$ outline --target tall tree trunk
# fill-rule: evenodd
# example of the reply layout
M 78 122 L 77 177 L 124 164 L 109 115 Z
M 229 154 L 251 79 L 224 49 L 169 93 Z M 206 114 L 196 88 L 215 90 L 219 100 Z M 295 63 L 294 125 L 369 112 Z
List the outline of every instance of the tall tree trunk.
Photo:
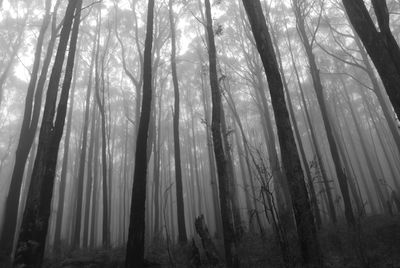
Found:
M 24 114 L 18 143 L 16 151 L 14 167 L 9 190 L 5 203 L 5 210 L 3 220 L 5 222 L 0 222 L 0 229 L 2 225 L 0 240 L 0 254 L 7 258 L 11 255 L 13 248 L 18 215 L 18 208 L 25 168 L 29 153 L 33 143 L 37 127 L 37 120 L 32 120 L 40 117 L 35 113 L 40 113 L 39 108 L 33 111 L 33 107 L 41 106 L 41 97 L 37 104 L 37 99 L 34 97 L 36 88 L 36 94 L 41 94 L 43 87 L 40 88 L 36 86 L 39 70 L 43 45 L 45 34 L 50 23 L 51 15 L 50 16 L 51 0 L 46 0 L 46 13 L 43 19 L 42 25 L 40 29 L 36 46 L 35 55 L 30 81 L 28 87 L 25 101 Z M 54 50 L 49 45 L 49 49 Z
M 110 240 L 109 211 L 109 188 L 107 166 L 107 135 L 106 124 L 105 89 L 104 69 L 105 61 L 105 57 L 107 53 L 110 37 L 110 31 L 107 37 L 104 51 L 101 60 L 99 60 L 100 46 L 100 34 L 98 34 L 97 47 L 96 52 L 95 83 L 96 101 L 99 108 L 100 113 L 101 125 L 101 145 L 102 150 L 101 154 L 102 180 L 103 209 L 102 228 L 102 244 L 104 248 L 108 248 L 110 245 Z M 77 214 L 78 217 L 81 218 L 81 214 Z M 76 221 L 80 223 L 80 219 Z M 100 91 L 100 86 L 101 88 L 101 94 Z M 100 28 L 101 23 L 99 23 Z M 98 66 L 101 64 L 101 67 Z
M 226 156 L 227 164 L 228 177 L 230 178 L 229 183 L 231 201 L 233 217 L 236 236 L 238 239 L 243 230 L 242 221 L 240 213 L 240 209 L 239 197 L 237 191 L 237 184 L 234 167 L 233 163 L 231 146 L 229 143 L 228 138 L 229 132 L 228 134 L 228 129 L 226 124 L 226 120 L 225 113 L 223 108 L 221 108 L 221 131 L 224 151 Z
M 324 91 L 313 51 L 312 44 L 307 34 L 303 7 L 301 5 L 298 0 L 293 0 L 293 8 L 296 18 L 297 28 L 303 44 L 308 60 L 310 67 L 310 71 L 313 82 L 313 84 L 319 106 L 321 112 L 329 146 L 334 164 L 335 170 L 344 202 L 346 220 L 350 226 L 355 226 L 355 221 L 354 214 L 352 208 L 348 185 L 348 180 L 341 163 L 337 145 L 333 135 L 333 127 L 331 124 L 329 117 L 328 110 L 325 103 Z M 343 161 L 347 161 L 344 158 Z
M 176 61 L 176 39 L 175 20 L 173 12 L 173 1 L 169 0 L 169 18 L 171 34 L 171 64 L 172 76 L 174 91 L 174 108 L 173 121 L 174 143 L 175 166 L 176 178 L 177 209 L 178 223 L 178 238 L 179 242 L 183 243 L 187 242 L 186 226 L 185 225 L 183 191 L 182 180 L 181 157 L 180 149 L 179 132 L 179 114 L 180 110 L 179 103 L 179 86 L 177 74 Z
M 98 191 L 99 181 L 98 177 L 99 169 L 98 170 L 99 162 L 99 157 L 98 159 L 100 149 L 99 147 L 100 139 L 100 135 L 99 131 L 100 127 L 100 124 L 98 116 L 95 116 L 95 135 L 94 146 L 93 169 L 93 188 L 92 199 L 91 204 L 92 202 L 91 217 L 90 238 L 90 242 L 89 244 L 91 248 L 95 248 L 97 244 L 97 229 L 98 225 L 97 221 L 98 217 L 98 203 L 99 195 Z M 89 162 L 93 160 L 89 158 Z
M 320 249 L 317 237 L 315 225 L 304 179 L 304 175 L 301 166 L 300 158 L 296 149 L 296 145 L 293 133 L 291 128 L 289 115 L 285 101 L 282 81 L 279 72 L 279 70 L 272 43 L 262 10 L 261 4 L 259 0 L 242 0 L 243 4 L 246 10 L 259 53 L 261 57 L 268 80 L 272 104 L 276 121 L 281 152 L 284 167 L 288 181 L 297 227 L 297 231 L 300 243 L 302 256 L 304 263 L 310 266 L 320 267 L 322 262 Z
M 360 140 L 359 139 L 361 146 L 362 151 L 367 163 L 367 168 L 368 170 L 376 191 L 379 199 L 382 205 L 382 207 L 386 209 L 386 201 L 381 186 L 379 182 L 379 177 L 377 173 L 374 168 L 373 161 L 367 148 L 367 146 L 363 133 L 362 133 L 360 124 L 358 121 L 349 96 L 348 90 L 344 81 L 341 78 L 341 83 L 344 91 L 345 93 L 343 94 L 350 111 L 351 116 L 355 125 L 355 128 Z
M 75 53 L 79 30 L 82 0 L 76 1 L 69 1 L 66 12 L 57 53 L 49 83 L 39 138 L 39 144 L 37 152 L 28 195 L 27 206 L 25 210 L 17 247 L 16 257 L 14 261 L 14 266 L 18 266 L 41 267 L 43 258 L 52 197 L 59 145 L 62 136 L 64 125 L 70 86 L 72 78 L 75 57 Z M 56 116 L 55 113 L 60 77 L 72 24 L 72 21 L 74 21 L 70 43 L 67 64 Z
M 71 97 L 68 114 L 66 133 L 64 143 L 64 149 L 63 156 L 62 167 L 59 186 L 58 193 L 58 207 L 56 217 L 56 225 L 54 237 L 54 242 L 55 250 L 57 254 L 61 253 L 61 237 L 62 223 L 64 211 L 65 197 L 66 183 L 68 170 L 70 141 L 72 122 L 72 114 L 74 106 L 74 95 L 76 84 L 77 75 L 76 77 L 78 66 L 74 69 L 74 75 L 71 93 Z
M 76 249 L 80 247 L 80 240 L 82 228 L 82 217 L 81 217 L 83 206 L 83 201 L 84 175 L 86 160 L 87 142 L 89 123 L 90 102 L 90 98 L 92 85 L 92 76 L 94 64 L 96 47 L 96 42 L 95 40 L 90 64 L 89 69 L 89 74 L 87 90 L 86 99 L 86 106 L 85 110 L 82 136 L 82 142 L 80 150 L 78 175 L 76 180 L 77 186 L 77 206 L 76 211 L 75 232 L 75 236 L 73 239 L 73 245 Z M 87 184 L 86 192 L 86 196 L 90 194 L 90 188 Z
M 90 234 L 89 230 L 90 226 L 89 223 L 89 219 L 94 220 L 94 217 L 90 217 L 90 206 L 93 194 L 95 194 L 93 189 L 94 189 L 93 171 L 92 166 L 93 168 L 93 159 L 94 145 L 96 137 L 96 126 L 97 110 L 95 105 L 92 105 L 91 118 L 90 143 L 89 141 L 87 164 L 87 176 L 86 183 L 85 206 L 84 220 L 83 229 L 83 247 L 86 248 L 89 246 L 90 239 L 89 241 Z M 90 106 L 90 102 L 86 104 Z
M 239 263 L 234 226 L 232 212 L 230 180 L 227 164 L 227 157 L 224 151 L 221 129 L 221 117 L 223 108 L 222 103 L 217 72 L 217 59 L 212 20 L 210 2 L 209 0 L 205 0 L 205 10 L 207 22 L 206 27 L 208 40 L 209 70 L 210 82 L 212 97 L 212 117 L 211 128 L 215 157 L 216 161 L 219 187 L 219 193 L 223 231 L 226 263 L 228 267 L 238 267 Z
M 218 193 L 218 188 L 216 174 L 215 158 L 214 157 L 213 150 L 212 139 L 210 131 L 210 114 L 209 99 L 206 91 L 203 71 L 200 75 L 201 79 L 202 93 L 202 98 L 206 123 L 205 126 L 206 130 L 207 150 L 208 156 L 210 177 L 210 181 L 212 192 L 214 217 L 215 221 L 216 231 L 216 236 L 222 233 L 222 222 L 221 215 L 220 211 L 221 211 Z
M 394 140 L 397 148 L 397 152 L 400 153 L 400 133 L 395 121 L 395 116 L 392 111 L 392 107 L 390 107 L 386 100 L 382 89 L 378 82 L 378 79 L 368 57 L 368 55 L 363 46 L 359 37 L 356 33 L 353 27 L 352 28 L 355 36 L 354 39 L 359 49 L 360 54 L 368 75 L 371 81 L 372 87 L 375 94 L 381 106 L 383 114 L 386 120 Z
M 314 128 L 304 95 L 304 92 L 300 77 L 296 64 L 291 43 L 288 33 L 288 29 L 285 21 L 286 36 L 288 44 L 289 51 L 298 86 L 300 92 L 301 100 L 302 105 L 305 112 L 305 120 L 310 130 L 311 142 L 312 147 L 314 148 L 318 164 L 319 170 L 320 170 L 326 196 L 328 204 L 327 203 L 330 219 L 335 225 L 337 221 L 336 212 L 334 206 L 331 189 L 323 161 L 322 156 L 319 145 L 318 145 Z
M 140 117 L 136 146 L 134 180 L 133 184 L 131 206 L 131 211 L 127 247 L 125 263 L 125 268 L 138 267 L 143 267 L 144 257 L 145 216 L 146 187 L 147 165 L 147 140 L 151 111 L 152 89 L 152 54 L 153 32 L 154 0 L 149 0 L 148 3 L 146 36 L 144 54 L 143 79 L 143 92 L 142 111 Z
M 317 228 L 321 228 L 321 216 L 320 211 L 318 206 L 318 202 L 315 190 L 314 182 L 311 173 L 310 167 L 308 163 L 298 127 L 295 116 L 292 99 L 289 91 L 288 84 L 285 77 L 284 72 L 281 54 L 279 48 L 278 41 L 273 28 L 271 28 L 271 35 L 273 43 L 275 47 L 276 52 L 280 71 L 282 78 L 283 85 L 285 92 L 288 104 L 288 108 L 294 132 L 297 142 L 297 146 L 300 153 L 301 159 L 303 163 L 304 168 L 308 184 L 308 188 L 310 197 L 311 205 L 313 209 L 315 220 L 316 220 Z M 269 16 L 267 21 L 270 21 Z

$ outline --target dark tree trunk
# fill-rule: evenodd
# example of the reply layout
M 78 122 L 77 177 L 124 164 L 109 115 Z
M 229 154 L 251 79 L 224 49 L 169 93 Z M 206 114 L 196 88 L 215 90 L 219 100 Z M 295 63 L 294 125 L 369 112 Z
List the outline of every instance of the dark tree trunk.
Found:
M 226 262 L 228 267 L 239 267 L 239 261 L 237 253 L 237 249 L 232 210 L 230 184 L 229 179 L 230 181 L 227 163 L 227 158 L 224 151 L 221 129 L 221 109 L 223 109 L 217 73 L 217 60 L 213 26 L 212 21 L 210 2 L 209 0 L 205 0 L 205 10 L 207 22 L 208 50 L 209 58 L 209 72 L 212 97 L 212 116 L 211 129 L 214 148 L 214 152 L 216 161 L 219 187 L 219 195 L 223 230 L 225 253 Z
M 296 120 L 293 105 L 292 99 L 289 91 L 288 84 L 284 75 L 284 71 L 283 66 L 282 59 L 279 48 L 277 38 L 273 29 L 271 29 L 271 34 L 273 43 L 275 47 L 276 52 L 280 71 L 282 77 L 283 85 L 285 92 L 288 104 L 288 108 L 294 132 L 297 142 L 298 149 L 300 153 L 301 159 L 303 163 L 304 168 L 307 180 L 311 204 L 313 210 L 316 223 L 318 229 L 321 228 L 321 216 L 320 211 L 318 206 L 318 202 L 316 193 L 313 179 L 311 173 L 310 167 L 308 163 L 299 130 Z M 268 19 L 269 22 L 269 16 Z
M 316 229 L 313 217 L 301 166 L 300 158 L 296 149 L 296 145 L 293 133 L 291 128 L 289 115 L 285 101 L 282 81 L 280 75 L 272 43 L 262 10 L 260 1 L 256 0 L 243 0 L 243 1 L 257 46 L 259 52 L 262 60 L 269 84 L 271 99 L 276 121 L 283 163 L 287 178 L 296 220 L 298 234 L 300 242 L 303 260 L 308 266 L 321 267 L 321 253 L 316 233 Z
M 37 107 L 41 107 L 41 98 L 43 87 L 36 86 L 39 70 L 43 44 L 46 31 L 50 23 L 50 8 L 51 4 L 49 0 L 46 0 L 46 13 L 41 26 L 36 47 L 34 61 L 30 80 L 25 101 L 25 109 L 18 143 L 16 151 L 15 161 L 9 190 L 5 204 L 4 221 L 2 226 L 0 241 L 0 255 L 2 255 L 6 258 L 9 258 L 12 252 L 17 224 L 19 201 L 26 163 L 35 135 L 40 111 Z M 47 53 L 50 54 L 53 49 L 50 39 L 49 49 Z M 35 88 L 36 90 L 36 95 L 40 95 L 40 99 L 35 98 Z M 46 62 L 45 60 L 42 70 L 45 70 Z
M 143 98 L 137 139 L 136 143 L 135 168 L 133 180 L 130 221 L 128 237 L 125 264 L 125 268 L 138 267 L 143 267 L 144 263 L 144 247 L 145 225 L 145 212 L 146 190 L 147 162 L 147 140 L 151 111 L 152 89 L 152 54 L 153 32 L 154 0 L 148 0 L 147 24 L 145 45 L 144 54 L 143 79 Z
M 173 0 L 169 0 L 169 18 L 171 34 L 171 66 L 172 76 L 174 91 L 174 107 L 173 122 L 174 144 L 175 165 L 176 179 L 177 210 L 178 222 L 178 238 L 179 242 L 186 243 L 187 241 L 187 234 L 186 234 L 184 202 L 183 197 L 182 175 L 181 162 L 180 146 L 179 137 L 179 116 L 180 112 L 179 101 L 179 86 L 177 74 L 176 59 L 176 39 L 175 20 L 173 12 Z
M 287 42 L 288 42 L 289 51 L 297 82 L 301 97 L 301 102 L 303 107 L 302 107 L 305 112 L 305 120 L 310 129 L 311 143 L 315 151 L 316 156 L 319 169 L 320 170 L 323 183 L 327 200 L 327 204 L 330 218 L 335 225 L 337 221 L 336 213 L 333 201 L 332 194 L 325 168 L 322 158 L 319 145 L 317 143 L 314 127 L 312 124 L 312 122 L 304 95 L 304 92 L 299 73 L 296 64 L 291 43 L 288 33 L 287 25 L 285 24 Z
M 400 92 L 399 88 L 400 82 L 400 55 L 399 48 L 390 31 L 389 24 L 389 15 L 387 9 L 385 0 L 378 0 L 372 1 L 378 21 L 380 31 L 377 30 L 365 5 L 363 0 L 342 0 L 350 21 L 363 43 L 379 74 L 385 87 L 387 93 L 396 113 L 398 118 L 400 118 Z
M 17 247 L 16 257 L 14 261 L 14 266 L 41 267 L 43 258 L 52 197 L 59 145 L 62 136 L 65 120 L 70 86 L 72 78 L 76 46 L 79 30 L 80 19 L 82 0 L 76 1 L 69 1 L 66 12 L 61 33 L 59 46 L 50 79 L 47 93 L 45 106 L 39 138 L 39 144 L 37 152 L 28 195 L 27 204 L 24 214 Z M 70 43 L 68 58 L 65 72 L 65 76 L 57 109 L 57 115 L 55 116 L 56 104 L 61 73 L 71 29 L 72 21 L 74 21 Z

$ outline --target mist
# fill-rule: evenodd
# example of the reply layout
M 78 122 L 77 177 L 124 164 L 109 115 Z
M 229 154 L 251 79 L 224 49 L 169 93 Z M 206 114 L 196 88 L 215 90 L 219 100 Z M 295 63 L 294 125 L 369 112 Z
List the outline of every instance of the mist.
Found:
M 134 0 L 14 0 L 2 0 L 0 4 L 0 267 L 368 267 L 396 267 L 400 265 L 400 93 L 399 2 L 394 0 L 293 0 L 279 1 L 251 0 L 233 1 L 189 0 L 140 1 Z

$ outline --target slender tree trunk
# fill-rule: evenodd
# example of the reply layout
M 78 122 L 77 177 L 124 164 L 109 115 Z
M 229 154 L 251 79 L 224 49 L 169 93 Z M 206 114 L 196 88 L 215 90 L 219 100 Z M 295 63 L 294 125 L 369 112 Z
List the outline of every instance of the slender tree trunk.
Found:
M 217 71 L 217 59 L 212 20 L 210 2 L 209 0 L 205 0 L 205 10 L 207 22 L 206 28 L 207 30 L 209 62 L 209 72 L 212 97 L 212 117 L 211 128 L 215 157 L 216 161 L 219 187 L 219 193 L 223 231 L 226 263 L 228 267 L 239 267 L 239 261 L 237 253 L 237 249 L 233 218 L 232 215 L 232 206 L 231 202 L 232 198 L 230 186 L 230 179 L 227 164 L 227 158 L 223 146 L 223 142 L 221 130 L 221 118 L 223 106 L 222 107 L 221 92 L 219 86 Z
M 175 166 L 176 178 L 177 209 L 178 223 L 178 238 L 179 242 L 183 243 L 187 243 L 187 238 L 184 213 L 183 189 L 182 182 L 181 156 L 180 152 L 179 129 L 179 114 L 180 110 L 179 103 L 179 86 L 177 74 L 176 61 L 176 39 L 175 20 L 173 12 L 173 1 L 169 0 L 169 18 L 171 34 L 171 63 L 172 77 L 174 89 L 174 108 L 173 121 L 174 143 Z
M 50 211 L 59 145 L 62 136 L 64 125 L 70 86 L 72 77 L 75 57 L 75 53 L 79 30 L 82 1 L 69 1 L 66 12 L 57 53 L 49 83 L 39 138 L 39 144 L 29 190 L 27 204 L 25 210 L 17 247 L 16 257 L 14 261 L 14 266 L 18 266 L 41 267 L 42 263 Z M 64 80 L 57 109 L 57 114 L 55 117 L 55 112 L 60 78 L 66 50 L 73 20 L 74 22 Z
M 18 215 L 18 208 L 25 168 L 29 153 L 33 143 L 37 127 L 37 121 L 31 119 L 33 111 L 33 106 L 40 106 L 41 102 L 41 98 L 37 104 L 34 97 L 36 88 L 37 95 L 41 88 L 36 86 L 39 70 L 43 45 L 45 34 L 50 23 L 51 16 L 50 13 L 51 4 L 50 0 L 46 0 L 46 13 L 43 19 L 42 25 L 40 29 L 36 46 L 35 55 L 31 76 L 26 95 L 24 114 L 18 143 L 16 151 L 15 161 L 9 191 L 5 203 L 5 210 L 3 219 L 0 223 L 1 232 L 0 239 L 0 256 L 2 255 L 8 259 L 12 252 L 13 248 Z M 0 106 L 1 104 L 1 93 L 0 91 Z M 39 113 L 40 112 L 37 108 L 35 112 Z M 12 67 L 6 66 L 6 69 Z M 36 118 L 36 114 L 32 118 Z
M 233 216 L 235 231 L 237 239 L 243 231 L 242 221 L 240 213 L 240 208 L 239 197 L 237 191 L 237 182 L 233 163 L 231 147 L 229 143 L 228 138 L 229 133 L 226 124 L 226 119 L 224 110 L 222 107 L 221 112 L 221 128 L 224 151 L 227 158 L 227 165 L 228 177 L 230 178 L 229 183 L 230 190 L 231 196 L 231 201 Z
M 328 110 L 326 106 L 322 83 L 316 62 L 311 43 L 306 32 L 305 19 L 303 11 L 298 0 L 293 0 L 293 8 L 296 18 L 298 32 L 301 37 L 310 67 L 310 71 L 313 82 L 314 89 L 316 94 L 319 106 L 321 112 L 329 146 L 334 164 L 335 170 L 344 202 L 346 220 L 350 226 L 355 226 L 355 221 L 354 214 L 352 208 L 348 185 L 348 180 L 341 163 L 337 145 L 333 135 L 333 128 L 329 119 Z
M 138 267 L 143 267 L 144 257 L 145 216 L 146 187 L 147 165 L 147 140 L 151 110 L 152 88 L 152 54 L 153 32 L 154 0 L 148 0 L 147 24 L 144 56 L 143 79 L 143 92 L 142 111 L 140 117 L 136 146 L 135 165 L 135 169 L 134 173 L 131 206 L 131 210 L 129 230 L 125 263 L 125 268 Z
M 320 170 L 328 203 L 329 213 L 330 219 L 335 225 L 337 221 L 336 212 L 334 206 L 331 189 L 328 179 L 325 167 L 323 162 L 322 155 L 320 151 L 320 148 L 317 141 L 315 132 L 304 95 L 304 91 L 301 82 L 300 76 L 298 71 L 293 53 L 291 42 L 288 33 L 287 25 L 285 23 L 287 41 L 292 63 L 300 93 L 302 105 L 305 112 L 305 118 L 310 130 L 311 138 L 311 143 L 314 148 L 318 164 L 319 170 Z
M 296 149 L 296 145 L 293 133 L 291 128 L 289 115 L 285 101 L 282 81 L 279 72 L 279 70 L 272 43 L 262 10 L 261 4 L 259 0 L 242 0 L 243 4 L 246 10 L 259 53 L 261 57 L 268 80 L 272 104 L 276 121 L 281 152 L 284 167 L 288 181 L 297 227 L 297 231 L 300 243 L 302 256 L 304 263 L 311 267 L 321 267 L 322 257 L 317 237 L 315 225 L 304 179 L 304 175 L 301 166 L 300 158 Z
M 98 225 L 97 221 L 98 217 L 98 203 L 99 195 L 98 191 L 99 181 L 98 176 L 99 170 L 98 165 L 99 167 L 99 157 L 98 159 L 100 148 L 100 132 L 99 134 L 100 124 L 99 119 L 96 114 L 95 119 L 95 125 L 96 125 L 95 129 L 94 151 L 94 155 L 93 160 L 89 158 L 89 161 L 93 161 L 93 186 L 92 201 L 91 217 L 90 240 L 90 244 L 89 242 L 91 248 L 95 248 L 97 244 L 97 229 Z
M 57 254 L 61 253 L 61 234 L 64 210 L 65 199 L 65 195 L 67 179 L 67 175 L 68 171 L 70 139 L 71 134 L 72 120 L 72 114 L 74 106 L 74 95 L 76 84 L 77 75 L 76 77 L 78 66 L 75 68 L 73 82 L 72 86 L 71 97 L 68 114 L 66 133 L 64 143 L 64 147 L 62 167 L 59 186 L 58 193 L 58 207 L 56 217 L 56 225 L 54 239 L 54 243 L 55 249 Z
M 94 189 L 93 184 L 94 186 L 92 163 L 93 165 L 93 157 L 94 145 L 96 134 L 95 132 L 96 126 L 97 110 L 95 105 L 92 105 L 91 118 L 90 143 L 89 141 L 87 164 L 87 175 L 86 184 L 85 205 L 85 209 L 83 229 L 83 247 L 86 248 L 89 246 L 89 241 L 90 233 L 89 231 L 90 225 L 89 225 L 91 201 L 94 194 L 93 189 Z M 86 104 L 90 106 L 90 102 Z M 91 218 L 92 222 L 95 218 Z
M 293 103 L 290 94 L 288 86 L 284 73 L 281 54 L 279 49 L 278 42 L 276 37 L 275 32 L 272 27 L 271 34 L 272 40 L 274 44 L 277 56 L 280 71 L 282 78 L 283 85 L 285 92 L 288 104 L 288 108 L 294 132 L 297 142 L 297 146 L 300 153 L 301 158 L 306 176 L 308 184 L 308 188 L 310 197 L 311 205 L 313 209 L 314 215 L 318 229 L 321 228 L 321 216 L 320 211 L 318 206 L 318 202 L 315 190 L 314 182 L 312 177 L 310 168 L 307 159 L 301 138 L 298 126 L 296 120 L 293 107 Z
M 210 114 L 209 99 L 205 89 L 203 72 L 201 74 L 202 98 L 203 102 L 205 118 L 206 118 L 206 122 L 205 126 L 206 130 L 206 135 L 209 165 L 210 178 L 210 182 L 212 191 L 213 203 L 214 209 L 213 207 L 216 230 L 216 236 L 222 233 L 222 222 L 221 215 L 220 211 L 221 211 L 218 193 L 218 188 L 216 174 L 215 158 L 214 157 L 213 150 L 212 139 L 210 131 Z

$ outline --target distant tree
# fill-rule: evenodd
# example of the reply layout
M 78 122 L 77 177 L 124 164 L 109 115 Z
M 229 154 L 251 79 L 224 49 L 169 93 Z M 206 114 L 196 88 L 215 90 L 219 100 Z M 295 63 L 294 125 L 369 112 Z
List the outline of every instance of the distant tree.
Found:
M 70 0 L 67 7 L 60 38 L 58 49 L 49 83 L 46 100 L 39 137 L 39 142 L 28 195 L 27 203 L 24 214 L 17 246 L 16 255 L 14 261 L 14 266 L 19 267 L 23 266 L 37 268 L 42 267 L 43 258 L 51 206 L 59 145 L 63 132 L 69 94 L 73 71 L 76 47 L 79 30 L 82 0 L 74 1 Z M 59 100 L 57 108 L 56 106 L 60 79 L 69 38 L 69 50 L 64 79 Z M 72 30 L 71 39 L 70 36 L 72 22 L 74 22 Z
M 283 86 L 272 42 L 263 12 L 261 4 L 259 0 L 244 0 L 242 1 L 247 13 L 257 47 L 262 60 L 269 85 L 271 100 L 275 116 L 283 164 L 288 179 L 289 189 L 291 195 L 292 203 L 297 226 L 297 231 L 300 243 L 302 257 L 305 264 L 311 267 L 321 267 L 322 263 L 321 252 L 317 238 L 314 219 L 304 179 L 304 175 L 301 166 L 300 157 L 296 148 L 295 138 L 291 127 L 289 115 L 285 101 Z
M 85 105 L 85 109 L 82 138 L 82 142 L 80 150 L 78 174 L 77 177 L 77 199 L 75 223 L 75 235 L 73 243 L 73 246 L 79 248 L 80 244 L 80 240 L 81 232 L 84 232 L 85 221 L 81 225 L 81 213 L 84 208 L 82 200 L 87 197 L 90 193 L 90 187 L 91 183 L 87 185 L 85 197 L 83 194 L 84 174 L 85 170 L 86 156 L 88 135 L 89 123 L 90 103 L 90 99 L 92 87 L 92 83 L 93 71 L 95 61 L 95 57 L 97 49 L 97 40 L 95 40 L 93 50 L 91 57 L 91 62 L 89 68 L 89 75 L 86 96 Z M 88 209 L 89 203 L 88 205 L 90 199 L 86 199 L 85 208 L 85 219 L 89 212 Z M 87 239 L 84 239 L 84 245 L 86 245 Z M 88 181 L 92 178 L 88 177 Z M 54 245 L 57 246 L 57 244 Z
M 143 267 L 144 263 L 144 248 L 145 226 L 145 209 L 146 193 L 147 161 L 147 142 L 151 111 L 152 91 L 152 52 L 153 34 L 154 0 L 149 0 L 148 3 L 146 36 L 144 54 L 143 79 L 143 96 L 141 113 L 136 144 L 135 163 L 135 168 L 133 180 L 130 221 L 125 262 L 125 268 L 139 267 Z

